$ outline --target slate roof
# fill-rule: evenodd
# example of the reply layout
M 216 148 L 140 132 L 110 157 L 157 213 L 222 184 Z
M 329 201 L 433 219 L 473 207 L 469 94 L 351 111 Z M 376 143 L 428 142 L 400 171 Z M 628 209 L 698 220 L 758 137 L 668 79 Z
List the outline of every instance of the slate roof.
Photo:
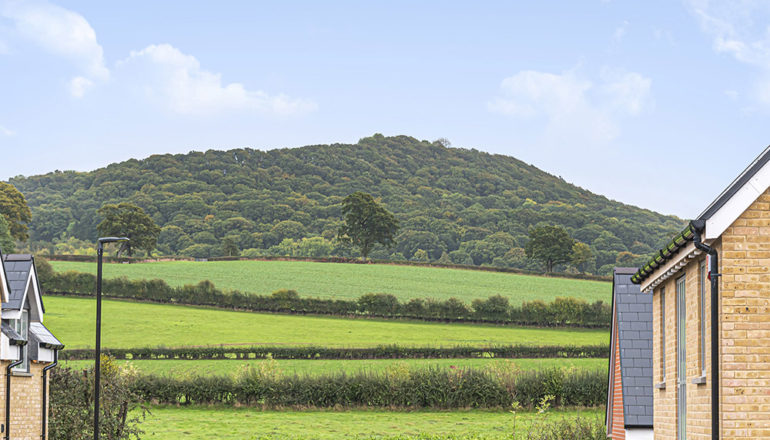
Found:
M 30 343 L 29 354 L 31 359 L 40 360 L 39 351 L 40 347 L 57 350 L 63 348 L 64 346 L 42 323 L 36 322 L 31 322 L 29 328 L 29 337 Z
M 26 345 L 27 341 L 23 339 L 23 337 L 16 332 L 8 323 L 2 322 L 0 326 L 2 333 L 8 337 L 11 345 Z
M 637 268 L 615 268 L 613 276 L 613 299 L 618 329 L 624 414 L 625 427 L 653 427 L 653 414 L 652 331 L 652 295 L 642 294 L 638 285 L 632 283 L 631 278 Z
M 9 295 L 9 301 L 2 303 L 2 308 L 9 310 L 20 310 L 23 306 L 22 301 L 23 301 L 28 278 L 34 264 L 34 259 L 32 255 L 28 254 L 9 254 L 3 256 L 4 265 L 10 290 Z M 40 299 L 42 305 L 42 296 Z M 38 291 L 40 291 L 39 284 Z
M 41 322 L 31 322 L 29 325 L 29 331 L 31 336 L 41 345 L 46 348 L 55 349 L 63 348 L 64 346 Z

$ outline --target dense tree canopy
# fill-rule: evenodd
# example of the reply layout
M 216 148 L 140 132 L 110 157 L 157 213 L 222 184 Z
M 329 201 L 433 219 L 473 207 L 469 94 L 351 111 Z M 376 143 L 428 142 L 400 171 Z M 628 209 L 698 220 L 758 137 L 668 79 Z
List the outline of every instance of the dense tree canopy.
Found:
M 151 217 L 146 214 L 142 208 L 126 202 L 118 204 L 106 204 L 97 211 L 104 219 L 96 226 L 100 236 L 110 236 L 127 237 L 131 240 L 122 243 L 118 255 L 125 250 L 131 256 L 134 248 L 141 249 L 150 254 L 155 247 L 161 230 L 154 222 Z
M 23 194 L 12 185 L 4 182 L 0 182 L 0 212 L 7 222 L 10 231 L 10 235 L 17 240 L 26 241 L 29 237 L 27 224 L 31 219 L 31 211 Z
M 530 239 L 526 246 L 525 250 L 528 257 L 543 262 L 546 267 L 546 272 L 551 273 L 555 265 L 565 263 L 569 261 L 573 250 L 574 241 L 565 229 L 559 226 L 542 225 L 531 229 L 529 234 Z
M 398 221 L 391 213 L 382 206 L 369 194 L 358 191 L 347 196 L 342 202 L 342 213 L 345 221 L 339 228 L 337 239 L 341 241 L 350 243 L 359 249 L 362 258 L 366 260 L 374 245 L 379 244 L 390 248 L 395 242 L 394 237 L 399 228 Z M 428 260 L 427 253 L 422 249 L 424 256 L 417 257 L 418 260 Z
M 563 226 L 574 239 L 591 246 L 598 272 L 609 273 L 620 251 L 632 252 L 637 258 L 654 251 L 684 225 L 680 219 L 616 202 L 580 188 L 511 157 L 458 148 L 448 148 L 438 142 L 421 141 L 407 136 L 387 137 L 376 135 L 359 140 L 358 144 L 337 144 L 265 151 L 246 149 L 157 155 L 141 160 L 129 160 L 89 172 L 66 171 L 9 180 L 25 195 L 32 210 L 30 226 L 31 245 L 62 253 L 75 251 L 79 242 L 92 245 L 100 218 L 96 211 L 104 204 L 127 202 L 140 206 L 163 229 L 158 239 L 158 252 L 201 257 L 223 255 L 223 238 L 231 236 L 244 256 L 308 251 L 310 243 L 302 244 L 303 239 L 317 238 L 312 253 L 328 248 L 333 255 L 352 256 L 347 249 L 332 243 L 342 222 L 342 198 L 356 191 L 368 192 L 391 210 L 402 226 L 393 249 L 374 248 L 370 258 L 413 259 L 418 250 L 424 250 L 432 261 L 445 256 L 454 263 L 487 264 L 536 269 L 541 265 L 523 257 L 529 228 L 543 224 Z M 505 233 L 505 246 L 494 234 Z

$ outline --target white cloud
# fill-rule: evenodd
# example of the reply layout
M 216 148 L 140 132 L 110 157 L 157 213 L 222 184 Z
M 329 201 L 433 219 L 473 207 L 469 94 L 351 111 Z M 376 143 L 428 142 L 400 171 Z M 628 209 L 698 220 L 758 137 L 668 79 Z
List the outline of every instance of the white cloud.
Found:
M 0 135 L 9 136 L 7 137 L 14 136 L 15 134 L 15 132 L 1 125 L 0 126 Z
M 523 71 L 503 80 L 501 85 L 502 96 L 496 98 L 487 105 L 491 111 L 526 120 L 543 119 L 545 123 L 544 133 L 546 137 L 556 142 L 579 139 L 594 144 L 606 144 L 619 136 L 620 132 L 619 121 L 621 117 L 637 115 L 651 103 L 650 94 L 651 80 L 638 73 L 603 69 L 598 84 L 581 77 L 571 70 L 558 74 L 534 71 Z
M 629 23 L 628 21 L 624 21 L 621 25 L 616 28 L 613 34 L 612 41 L 616 44 L 620 43 L 626 34 L 628 29 Z
M 19 35 L 34 42 L 52 53 L 69 59 L 82 70 L 83 75 L 72 80 L 70 89 L 75 97 L 80 97 L 86 89 L 82 86 L 87 82 L 91 84 L 95 81 L 106 81 L 110 75 L 109 69 L 105 66 L 103 50 L 97 40 L 95 31 L 82 15 L 44 1 L 36 1 L 0 0 L 0 15 L 12 20 Z
M 770 27 L 766 26 L 770 18 L 770 2 L 746 0 L 740 1 L 722 1 L 716 2 L 708 0 L 689 0 L 687 2 L 692 12 L 697 18 L 703 31 L 713 38 L 713 49 L 718 53 L 728 54 L 740 62 L 754 67 L 758 70 L 759 77 L 754 85 L 755 89 L 753 95 L 764 104 L 770 104 Z
M 193 56 L 182 53 L 179 49 L 167 44 L 149 46 L 139 51 L 132 51 L 129 57 L 117 63 L 120 69 L 129 71 L 125 77 L 141 78 L 140 88 L 151 97 L 159 100 L 175 112 L 185 114 L 208 114 L 231 110 L 251 110 L 282 115 L 289 115 L 314 111 L 318 106 L 310 100 L 292 98 L 281 94 L 272 96 L 260 90 L 248 91 L 242 83 L 231 83 L 223 84 L 221 74 L 202 69 L 198 60 Z

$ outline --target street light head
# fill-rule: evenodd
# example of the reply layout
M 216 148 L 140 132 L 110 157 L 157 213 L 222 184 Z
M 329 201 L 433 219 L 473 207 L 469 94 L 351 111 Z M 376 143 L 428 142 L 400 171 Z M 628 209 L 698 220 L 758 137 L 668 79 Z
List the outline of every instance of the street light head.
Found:
M 98 237 L 98 242 L 103 244 L 104 243 L 122 242 L 131 240 L 127 237 L 100 237 L 99 239 Z

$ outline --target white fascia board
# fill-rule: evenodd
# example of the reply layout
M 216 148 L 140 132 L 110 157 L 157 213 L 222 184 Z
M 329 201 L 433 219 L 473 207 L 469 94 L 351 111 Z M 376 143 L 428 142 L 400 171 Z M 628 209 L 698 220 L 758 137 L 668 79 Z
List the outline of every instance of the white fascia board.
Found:
M 41 297 L 41 293 L 38 288 L 39 284 L 37 280 L 36 270 L 34 264 L 31 267 L 30 274 L 28 280 L 28 285 L 25 291 L 25 296 L 31 284 L 34 294 L 34 306 L 37 313 L 37 317 L 39 318 L 39 322 L 43 323 L 43 311 Z M 22 301 L 22 305 L 25 303 Z
M 634 428 L 630 429 L 625 429 L 625 436 L 626 440 L 654 440 L 654 436 L 653 429 L 645 428 Z
M 2 293 L 1 298 L 2 296 L 2 302 L 8 302 L 10 297 L 10 293 L 8 290 L 8 284 L 4 267 L 4 262 L 0 260 L 0 292 Z
M 14 361 L 19 359 L 20 353 L 19 347 L 14 345 L 10 345 L 10 341 L 8 337 L 4 334 L 0 334 L 0 360 L 10 360 Z
M 750 207 L 752 203 L 770 187 L 770 162 L 768 162 L 742 187 L 731 196 L 706 222 L 706 226 L 704 235 L 704 239 L 715 239 L 721 236 L 727 228 L 731 225 Z
M 39 347 L 38 350 L 38 355 L 36 360 L 40 362 L 47 362 L 49 363 L 54 362 L 54 350 L 45 348 L 43 347 Z
M 2 319 L 8 319 L 13 320 L 22 318 L 21 317 L 21 310 L 20 310 L 3 309 L 1 315 Z
M 613 301 L 611 325 L 610 358 L 608 381 L 609 379 L 606 409 L 606 428 L 607 432 L 611 432 L 612 421 L 613 417 L 615 373 L 614 363 L 616 362 L 615 349 L 616 339 L 618 336 L 616 330 L 617 326 L 616 317 L 616 308 L 617 302 L 615 297 L 614 282 L 613 283 Z

